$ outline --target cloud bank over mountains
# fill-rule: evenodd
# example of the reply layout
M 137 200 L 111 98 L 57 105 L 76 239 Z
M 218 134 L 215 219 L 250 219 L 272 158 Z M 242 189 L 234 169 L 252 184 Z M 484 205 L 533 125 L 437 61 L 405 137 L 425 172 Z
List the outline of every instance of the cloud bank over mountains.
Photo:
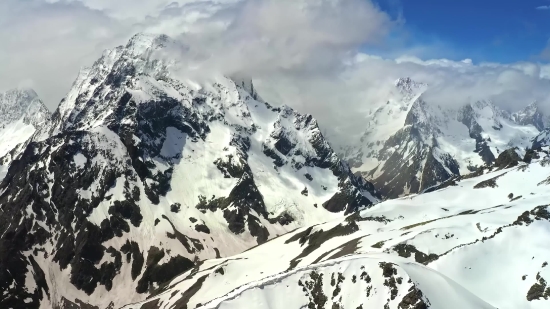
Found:
M 500 64 L 496 63 L 475 64 L 470 61 L 423 60 L 407 52 L 392 51 L 392 55 L 401 54 L 397 59 L 363 54 L 365 46 L 384 46 L 385 50 L 391 49 L 389 37 L 407 27 L 406 21 L 393 19 L 369 0 L 157 0 L 138 1 L 82 0 L 6 0 L 0 3 L 0 25 L 9 30 L 0 32 L 0 66 L 5 74 L 0 77 L 0 90 L 22 85 L 35 87 L 50 109 L 54 109 L 71 85 L 81 66 L 91 65 L 104 49 L 125 43 L 136 32 L 164 33 L 182 42 L 174 52 L 185 74 L 206 75 L 215 72 L 226 74 L 244 73 L 253 76 L 263 97 L 274 104 L 287 104 L 304 112 L 313 113 L 330 134 L 345 138 L 359 133 L 369 104 L 384 101 L 395 80 L 406 76 L 431 86 L 425 97 L 438 104 L 456 106 L 480 99 L 489 99 L 508 110 L 517 110 L 536 100 L 544 108 L 549 109 L 550 66 L 537 63 Z

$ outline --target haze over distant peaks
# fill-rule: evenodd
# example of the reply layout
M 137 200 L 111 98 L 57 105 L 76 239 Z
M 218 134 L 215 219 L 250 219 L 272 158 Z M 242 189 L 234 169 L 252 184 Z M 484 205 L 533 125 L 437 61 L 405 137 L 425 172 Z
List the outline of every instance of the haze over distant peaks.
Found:
M 442 182 L 455 175 L 466 174 L 484 165 L 493 163 L 500 152 L 517 146 L 519 153 L 524 153 L 526 147 L 532 146 L 532 140 L 549 122 L 536 103 L 532 103 L 516 113 L 509 113 L 488 100 L 484 100 L 467 103 L 460 107 L 450 107 L 442 102 L 425 101 L 424 93 L 430 89 L 428 85 L 416 82 L 409 78 L 400 78 L 394 84 L 398 91 L 393 93 L 383 102 L 376 103 L 366 118 L 364 132 L 359 145 L 344 146 L 341 152 L 348 159 L 354 170 L 375 184 L 384 196 L 393 198 L 412 193 L 416 193 Z

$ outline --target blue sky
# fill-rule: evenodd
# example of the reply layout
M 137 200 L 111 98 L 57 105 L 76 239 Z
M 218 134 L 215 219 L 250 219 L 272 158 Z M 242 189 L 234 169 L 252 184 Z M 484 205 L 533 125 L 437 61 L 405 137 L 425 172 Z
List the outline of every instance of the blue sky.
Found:
M 396 43 L 402 49 L 415 56 L 422 58 L 446 58 L 456 60 L 469 58 L 477 62 L 495 62 L 508 63 L 522 61 L 541 61 L 540 54 L 545 48 L 550 37 L 550 0 L 462 0 L 458 1 L 438 0 L 375 0 L 383 10 L 390 13 L 394 18 L 401 15 L 405 22 L 394 34 L 395 40 L 390 48 L 394 50 Z M 547 6 L 547 9 L 537 8 Z

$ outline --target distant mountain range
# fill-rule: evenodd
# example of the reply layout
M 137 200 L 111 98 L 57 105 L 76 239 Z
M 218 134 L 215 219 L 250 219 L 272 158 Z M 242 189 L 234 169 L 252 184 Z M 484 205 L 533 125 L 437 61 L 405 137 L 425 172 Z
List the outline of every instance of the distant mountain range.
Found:
M 532 140 L 549 124 L 549 118 L 542 113 L 535 101 L 517 113 L 510 113 L 500 108 L 490 101 L 477 101 L 461 106 L 452 107 L 425 100 L 424 95 L 429 89 L 428 85 L 416 82 L 408 77 L 396 81 L 394 90 L 387 101 L 375 104 L 367 118 L 365 131 L 359 143 L 343 147 L 340 152 L 350 163 L 354 171 L 373 183 L 386 198 L 393 198 L 419 192 L 444 181 L 455 175 L 463 175 L 471 172 L 482 166 L 493 163 L 501 152 L 510 148 L 516 148 L 519 153 L 525 153 L 525 149 L 532 146 Z

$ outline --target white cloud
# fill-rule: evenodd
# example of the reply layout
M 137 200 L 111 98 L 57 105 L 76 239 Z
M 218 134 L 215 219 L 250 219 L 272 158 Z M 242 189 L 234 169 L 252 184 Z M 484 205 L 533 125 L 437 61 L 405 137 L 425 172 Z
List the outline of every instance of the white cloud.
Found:
M 38 92 L 46 101 L 49 107 L 54 108 L 68 88 L 81 66 L 91 64 L 100 54 L 102 50 L 122 44 L 136 32 L 164 33 L 182 39 L 191 49 L 192 53 L 209 60 L 198 64 L 202 70 L 214 69 L 228 72 L 243 70 L 259 74 L 279 70 L 298 70 L 321 71 L 338 64 L 340 58 L 347 52 L 367 43 L 372 43 L 385 36 L 391 24 L 390 18 L 367 0 L 152 0 L 144 1 L 122 0 L 115 1 L 101 0 L 4 0 L 0 5 L 0 25 L 4 29 L 0 33 L 0 41 L 3 45 L 0 51 L 0 65 L 6 73 L 0 77 L 0 90 L 16 86 L 19 80 L 33 80 Z
M 401 25 L 401 21 L 392 21 L 389 16 L 367 0 L 117 0 L 1 0 L 0 6 L 0 41 L 0 66 L 3 71 L 0 77 L 0 89 L 17 86 L 22 82 L 33 85 L 52 110 L 69 88 L 80 67 L 94 62 L 104 49 L 123 44 L 136 32 L 164 33 L 180 40 L 189 48 L 184 56 L 177 50 L 178 56 L 186 68 L 194 68 L 193 74 L 220 71 L 226 74 L 244 72 L 254 77 L 263 97 L 275 104 L 286 104 L 314 115 L 329 132 L 343 140 L 362 132 L 366 113 L 372 103 L 384 102 L 396 78 L 407 76 L 432 85 L 428 96 L 432 102 L 457 106 L 475 99 L 491 99 L 505 108 L 516 109 L 537 100 L 549 109 L 549 88 L 550 67 L 532 63 L 505 64 L 492 63 L 474 64 L 471 60 L 455 61 L 443 59 L 421 60 L 418 55 L 434 54 L 434 50 L 408 50 L 405 55 L 394 51 L 388 55 L 389 59 L 356 53 L 364 44 L 381 44 L 390 32 Z
M 535 8 L 538 10 L 550 10 L 550 5 L 545 5 L 543 6 L 539 6 Z
M 80 66 L 91 63 L 100 55 L 102 50 L 126 38 L 127 27 L 97 11 L 91 10 L 76 2 L 72 3 L 49 3 L 33 0 L 28 1 L 10 0 L 2 0 L 0 4 L 0 32 L 0 67 L 3 71 L 0 75 L 0 89 L 15 87 L 23 80 L 32 81 L 37 91 L 48 101 L 50 108 L 54 107 L 71 85 L 78 72 Z
M 533 63 L 500 64 L 492 63 L 473 64 L 471 60 L 455 61 L 444 59 L 424 61 L 415 57 L 405 56 L 394 60 L 366 55 L 359 55 L 354 62 L 334 76 L 318 76 L 314 79 L 306 79 L 282 77 L 275 83 L 262 83 L 256 88 L 267 93 L 263 97 L 281 102 L 289 102 L 303 111 L 313 113 L 323 126 L 328 129 L 327 133 L 333 135 L 332 140 L 345 142 L 359 137 L 363 132 L 367 114 L 373 104 L 380 105 L 387 101 L 395 80 L 401 77 L 410 77 L 414 80 L 431 85 L 424 98 L 430 103 L 452 107 L 458 107 L 477 100 L 491 100 L 496 104 L 510 111 L 516 111 L 537 100 L 550 116 L 550 80 L 548 79 L 550 67 Z

